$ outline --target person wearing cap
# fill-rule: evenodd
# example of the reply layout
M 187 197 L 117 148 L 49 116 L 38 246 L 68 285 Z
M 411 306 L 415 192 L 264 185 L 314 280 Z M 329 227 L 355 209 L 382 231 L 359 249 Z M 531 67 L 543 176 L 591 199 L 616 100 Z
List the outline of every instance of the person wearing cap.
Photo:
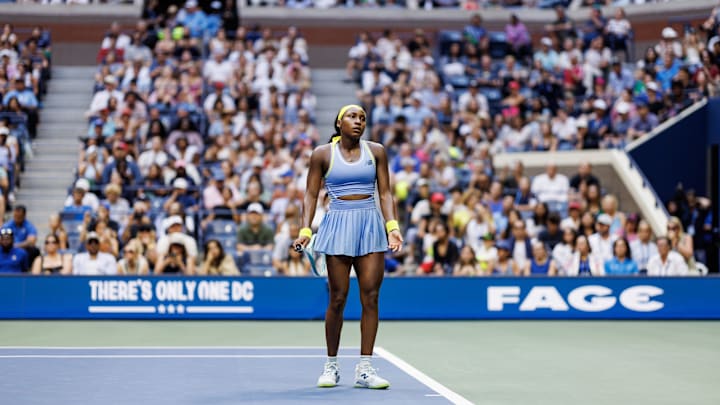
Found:
M 113 75 L 108 75 L 103 78 L 104 89 L 95 93 L 91 101 L 88 113 L 87 112 L 88 117 L 98 116 L 101 110 L 108 107 L 109 101 L 112 97 L 119 105 L 124 96 L 122 92 L 117 89 L 117 80 Z
M 183 232 L 184 226 L 183 219 L 178 215 L 173 215 L 166 218 L 162 223 L 166 233 L 157 240 L 156 251 L 158 260 L 168 254 L 171 243 L 177 242 L 181 242 L 184 247 L 189 261 L 191 257 L 193 261 L 198 257 L 197 241 L 191 236 Z
M 589 236 L 588 239 L 591 249 L 604 263 L 613 257 L 613 245 L 618 236 L 610 232 L 611 227 L 613 223 L 613 219 L 607 213 L 601 213 L 596 220 L 596 232 Z
M 659 120 L 656 114 L 652 113 L 649 108 L 648 102 L 644 100 L 640 100 L 637 104 L 637 114 L 633 119 L 628 131 L 629 140 L 631 141 L 639 138 L 650 132 L 659 125 Z
M 67 211 L 71 209 L 83 213 L 86 211 L 95 211 L 99 205 L 99 199 L 95 194 L 90 192 L 90 182 L 85 178 L 80 178 L 75 181 L 71 194 L 66 199 L 64 203 L 64 210 Z
M 356 366 L 355 384 L 364 388 L 381 389 L 389 387 L 390 383 L 378 375 L 371 362 L 379 320 L 377 303 L 384 273 L 385 253 L 389 250 L 396 253 L 402 250 L 403 239 L 397 218 L 389 180 L 388 158 L 384 147 L 379 144 L 360 140 L 365 131 L 367 114 L 360 105 L 348 105 L 341 108 L 337 115 L 334 126 L 335 132 L 329 143 L 316 148 L 311 156 L 305 198 L 303 206 L 302 228 L 293 245 L 299 249 L 306 248 L 312 235 L 311 225 L 315 215 L 320 189 L 323 179 L 330 199 L 329 211 L 323 217 L 314 240 L 314 251 L 325 255 L 330 298 L 325 316 L 327 357 L 323 372 L 316 383 L 320 387 L 335 387 L 339 380 L 339 369 L 337 359 L 345 305 L 350 278 L 350 268 L 354 267 L 359 285 L 362 308 L 363 329 L 361 333 L 360 363 Z M 379 210 L 374 199 L 376 191 L 379 196 Z
M 21 273 L 29 271 L 29 262 L 27 253 L 24 249 L 14 246 L 14 234 L 12 228 L 2 227 L 0 230 L 0 274 L 5 273 Z
M 490 273 L 493 276 L 518 276 L 519 271 L 511 255 L 511 244 L 506 240 L 499 240 L 496 244 L 497 254 L 497 258 L 495 261 L 493 268 Z
M 635 107 L 625 101 L 621 101 L 616 104 L 615 111 L 617 115 L 613 121 L 612 128 L 613 126 L 613 136 L 606 146 L 609 148 L 621 148 L 625 145 L 628 133 L 632 123 L 631 110 Z
M 100 251 L 100 236 L 95 232 L 89 232 L 86 237 L 85 244 L 86 251 L 75 255 L 72 265 L 72 271 L 74 275 L 84 275 L 88 276 L 103 275 L 115 275 L 117 272 L 117 263 L 115 257 L 111 254 Z
M 669 54 L 673 56 L 673 58 L 682 58 L 684 54 L 683 45 L 679 40 L 677 31 L 671 27 L 668 26 L 662 29 L 660 42 L 655 46 L 655 50 L 658 55 L 664 55 Z
M 603 139 L 612 132 L 612 123 L 609 115 L 607 112 L 608 105 L 603 99 L 597 98 L 592 103 L 594 114 L 588 122 L 588 134 L 591 138 L 600 140 Z
M 271 249 L 274 238 L 274 233 L 272 229 L 264 223 L 264 208 L 259 202 L 255 202 L 248 205 L 245 223 L 238 228 L 237 235 L 237 251 L 241 253 L 252 250 L 264 250 Z
M 190 36 L 193 38 L 202 38 L 206 31 L 208 26 L 208 18 L 204 11 L 200 8 L 197 0 L 187 0 L 183 9 L 178 12 L 177 18 L 177 22 L 183 26 L 188 28 L 190 32 Z
M 166 235 L 168 246 L 167 251 L 163 254 L 158 253 L 158 260 L 154 269 L 154 274 L 181 274 L 187 276 L 196 275 L 196 256 L 190 256 L 184 236 L 188 236 L 178 232 L 176 232 Z
M 104 167 L 102 175 L 102 184 L 109 184 L 113 173 L 119 173 L 124 179 L 129 177 L 134 185 L 140 185 L 142 181 L 142 176 L 136 163 L 128 156 L 129 146 L 122 141 L 117 141 L 113 144 L 112 151 L 113 159 Z M 119 172 L 120 169 L 122 173 Z
M 189 190 L 190 184 L 187 178 L 177 177 L 172 181 L 172 191 L 163 203 L 163 210 L 168 211 L 171 205 L 176 202 L 180 203 L 185 210 L 195 208 L 199 205 L 193 191 Z
M 559 57 L 557 53 L 553 48 L 553 41 L 548 37 L 543 37 L 540 41 L 540 49 L 536 51 L 533 56 L 533 60 L 537 63 L 539 62 L 542 67 L 545 71 L 553 72 L 559 61 Z

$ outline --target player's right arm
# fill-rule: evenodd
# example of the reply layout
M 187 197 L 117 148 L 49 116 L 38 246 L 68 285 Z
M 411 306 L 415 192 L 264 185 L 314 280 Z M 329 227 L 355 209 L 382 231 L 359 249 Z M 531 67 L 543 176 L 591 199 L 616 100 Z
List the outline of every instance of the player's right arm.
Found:
M 315 214 L 319 191 L 322 184 L 322 180 L 326 165 L 329 160 L 330 144 L 325 144 L 316 148 L 311 155 L 305 195 L 304 194 L 302 217 L 302 228 L 310 228 Z M 301 235 L 294 241 L 294 246 L 300 245 L 305 248 L 310 239 L 307 235 Z

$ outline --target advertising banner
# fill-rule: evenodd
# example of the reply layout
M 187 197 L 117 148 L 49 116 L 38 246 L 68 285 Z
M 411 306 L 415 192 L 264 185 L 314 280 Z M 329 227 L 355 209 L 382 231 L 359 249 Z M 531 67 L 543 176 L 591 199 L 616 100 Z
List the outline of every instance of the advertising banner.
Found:
M 383 319 L 648 319 L 720 319 L 720 278 L 647 278 L 643 277 L 613 278 L 412 278 L 388 278 L 384 281 L 380 297 L 380 314 Z M 320 278 L 143 277 L 51 277 L 10 276 L 0 278 L 0 319 L 243 319 L 302 320 L 323 319 L 328 298 L 327 280 Z M 361 309 L 356 280 L 352 279 L 346 310 L 346 319 L 360 319 Z

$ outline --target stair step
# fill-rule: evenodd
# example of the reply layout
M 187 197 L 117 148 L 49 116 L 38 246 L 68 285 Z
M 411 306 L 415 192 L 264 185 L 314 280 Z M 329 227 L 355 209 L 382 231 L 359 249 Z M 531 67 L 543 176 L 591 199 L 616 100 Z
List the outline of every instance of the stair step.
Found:
M 55 81 L 67 79 L 85 79 L 89 84 L 89 82 L 97 70 L 95 66 L 80 67 L 72 66 L 56 66 L 52 68 L 52 81 Z

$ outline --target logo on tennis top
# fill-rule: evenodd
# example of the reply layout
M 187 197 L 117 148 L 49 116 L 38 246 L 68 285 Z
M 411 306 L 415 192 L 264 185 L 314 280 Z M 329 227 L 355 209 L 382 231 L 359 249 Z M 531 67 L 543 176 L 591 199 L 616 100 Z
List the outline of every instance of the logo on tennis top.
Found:
M 367 160 L 367 164 L 368 166 L 372 165 L 372 160 L 370 159 Z

